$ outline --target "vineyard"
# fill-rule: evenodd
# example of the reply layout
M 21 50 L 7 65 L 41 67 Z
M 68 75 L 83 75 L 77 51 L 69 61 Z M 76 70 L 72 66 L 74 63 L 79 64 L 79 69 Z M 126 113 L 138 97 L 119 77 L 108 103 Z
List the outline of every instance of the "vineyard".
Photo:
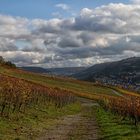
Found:
M 113 92 L 112 94 L 111 87 L 110 89 L 102 86 L 96 85 L 93 86 L 87 83 L 83 84 L 73 81 L 69 81 L 74 83 L 78 88 L 73 92 L 72 88 L 73 90 L 73 87 L 67 87 L 67 91 L 66 89 L 61 89 L 61 87 L 59 88 L 56 84 L 56 87 L 47 86 L 47 85 L 34 82 L 28 81 L 25 79 L 14 78 L 9 76 L 0 75 L 0 112 L 2 116 L 4 115 L 8 115 L 13 112 L 18 111 L 22 111 L 24 112 L 28 107 L 36 105 L 40 105 L 40 104 L 48 106 L 51 103 L 55 104 L 56 107 L 61 107 L 72 102 L 74 102 L 74 94 L 78 96 L 84 97 L 96 100 L 103 106 L 105 110 L 109 110 L 120 115 L 133 119 L 135 121 L 135 125 L 140 119 L 140 97 L 133 93 L 134 94 L 126 93 L 122 93 L 122 96 L 114 96 Z M 83 93 L 85 92 L 78 92 L 81 91 L 79 90 L 84 91 L 87 85 L 87 89 L 91 92 Z M 48 78 L 48 82 L 50 78 L 45 77 L 47 82 L 47 78 Z M 54 79 L 55 82 L 59 79 Z M 123 92 L 120 89 L 119 93 Z M 59 81 L 62 82 L 62 79 Z M 92 89 L 92 91 L 89 90 Z M 109 94 L 106 93 L 108 92 Z
M 0 67 L 0 130 L 2 134 L 0 132 L 0 138 L 7 138 L 7 135 L 9 132 L 8 139 L 23 137 L 23 139 L 29 138 L 31 132 L 34 135 L 30 138 L 34 138 L 38 136 L 43 132 L 42 128 L 45 128 L 53 126 L 56 118 L 70 114 L 75 114 L 81 112 L 82 108 L 81 107 L 81 102 L 79 106 L 79 104 L 81 97 L 84 102 L 87 98 L 87 104 L 91 102 L 96 102 L 95 108 L 89 106 L 94 115 L 92 117 L 94 118 L 95 116 L 94 112 L 99 109 L 103 110 L 105 114 L 109 113 L 121 119 L 120 123 L 127 121 L 127 119 L 130 127 L 133 122 L 137 127 L 140 120 L 140 96 L 136 93 L 118 88 L 113 87 L 109 87 L 93 83 L 85 82 L 63 77 L 58 77 L 46 75 L 37 74 L 24 71 L 7 67 Z M 102 112 L 99 111 L 99 118 L 102 117 Z M 102 119 L 98 119 L 103 122 L 104 115 Z M 131 133 L 131 128 L 127 130 Z M 132 132 L 134 136 L 135 136 L 135 132 Z M 101 128 L 105 126 L 108 127 L 104 124 Z M 116 118 L 114 122 L 117 122 Z M 111 122 L 109 126 L 112 126 Z M 137 134 L 137 135 L 139 139 L 139 134 Z M 138 133 L 140 131 L 137 129 Z M 108 130 L 108 135 L 110 132 Z M 115 131 L 111 133 L 114 134 Z M 116 124 L 116 126 L 120 124 Z M 110 119 L 107 120 L 110 121 Z
M 129 118 L 133 120 L 134 120 L 135 125 L 137 125 L 137 124 L 140 120 L 140 97 L 132 95 L 125 95 L 123 96 L 118 97 L 108 96 L 102 96 L 98 98 L 98 101 L 103 108 L 107 111 L 110 111 L 114 113 L 115 114 L 117 114 L 124 117 L 125 118 Z
M 70 92 L 56 88 L 52 89 L 45 86 L 38 85 L 31 82 L 27 82 L 27 81 L 15 78 L 13 78 L 6 76 L 0 75 L 0 110 L 1 116 L 8 116 L 16 111 L 19 112 L 25 112 L 27 108 L 31 106 L 44 105 L 47 107 L 48 105 L 52 103 L 53 104 L 57 107 L 60 108 L 67 104 L 74 102 L 74 98 Z

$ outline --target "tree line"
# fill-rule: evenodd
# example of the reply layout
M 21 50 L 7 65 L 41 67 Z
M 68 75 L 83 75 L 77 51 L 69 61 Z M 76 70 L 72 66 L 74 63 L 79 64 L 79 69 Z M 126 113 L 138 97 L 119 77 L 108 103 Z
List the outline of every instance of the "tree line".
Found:
M 5 66 L 7 66 L 12 68 L 16 68 L 16 65 L 10 61 L 6 61 L 1 55 L 0 57 L 0 65 Z

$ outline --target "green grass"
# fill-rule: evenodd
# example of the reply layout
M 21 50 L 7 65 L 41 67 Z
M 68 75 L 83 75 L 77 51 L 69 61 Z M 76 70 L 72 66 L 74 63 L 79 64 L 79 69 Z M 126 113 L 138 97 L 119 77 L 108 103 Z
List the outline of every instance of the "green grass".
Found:
M 105 140 L 140 140 L 140 125 L 139 125 L 136 127 L 133 123 L 132 121 L 128 120 L 122 120 L 122 117 L 115 115 L 113 115 L 113 114 L 109 112 L 105 112 L 102 108 L 99 107 L 93 110 L 96 110 L 96 116 L 99 126 L 101 130 L 101 132 L 100 136 L 102 136 L 101 138 Z
M 59 123 L 59 120 L 56 120 L 60 117 L 75 114 L 79 113 L 81 111 L 81 107 L 79 103 L 75 103 L 66 106 L 60 109 L 55 108 L 55 106 L 53 105 L 49 105 L 48 108 L 42 107 L 30 107 L 26 112 L 22 113 L 17 113 L 11 114 L 10 117 L 6 118 L 0 117 L 0 140 L 13 140 L 18 139 L 22 140 L 33 139 L 37 138 L 38 136 L 43 134 L 44 131 L 45 133 L 45 129 L 50 128 L 50 127 Z

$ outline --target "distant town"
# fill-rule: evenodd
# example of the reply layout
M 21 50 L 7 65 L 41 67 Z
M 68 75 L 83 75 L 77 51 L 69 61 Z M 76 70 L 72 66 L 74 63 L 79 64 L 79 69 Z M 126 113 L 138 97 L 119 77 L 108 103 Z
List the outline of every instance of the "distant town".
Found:
M 137 81 L 136 83 L 136 81 L 137 77 L 140 77 L 140 72 L 132 72 L 134 73 L 129 72 L 127 73 L 121 74 L 123 73 L 116 75 L 112 75 L 108 76 L 110 77 L 104 76 L 100 78 L 94 78 L 97 83 L 101 83 L 105 85 L 108 85 L 121 87 L 125 89 L 128 89 L 133 91 L 140 92 L 140 82 Z

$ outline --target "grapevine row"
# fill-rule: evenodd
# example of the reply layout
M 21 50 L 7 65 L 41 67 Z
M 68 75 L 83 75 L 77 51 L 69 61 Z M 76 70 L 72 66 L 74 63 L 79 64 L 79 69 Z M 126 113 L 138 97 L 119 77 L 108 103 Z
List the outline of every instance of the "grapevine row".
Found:
M 130 118 L 134 120 L 136 126 L 137 124 L 140 120 L 140 97 L 135 96 L 131 95 L 126 95 L 122 97 L 106 96 L 101 96 L 98 100 L 101 105 L 106 110 L 108 110 L 116 114 L 118 114 L 124 117 L 125 118 Z
M 46 86 L 42 86 L 34 83 L 19 79 L 6 76 L 0 75 L 0 111 L 1 115 L 8 115 L 16 111 L 25 111 L 29 106 L 40 105 L 46 105 L 46 106 L 51 103 L 55 104 L 56 107 L 61 107 L 74 101 L 74 98 L 70 92 L 56 88 L 49 88 Z

